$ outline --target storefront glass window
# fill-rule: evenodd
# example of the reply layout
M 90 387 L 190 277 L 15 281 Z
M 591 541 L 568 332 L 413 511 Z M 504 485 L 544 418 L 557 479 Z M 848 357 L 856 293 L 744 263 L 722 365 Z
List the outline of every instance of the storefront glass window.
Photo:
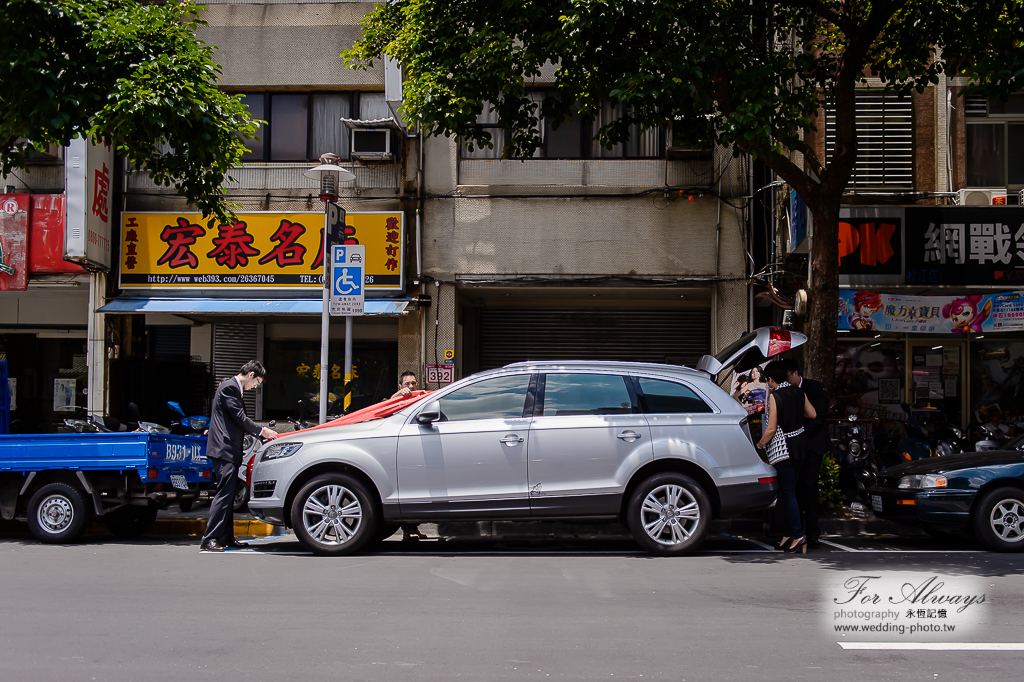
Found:
M 946 422 L 956 425 L 961 424 L 961 348 L 957 345 L 944 345 L 927 343 L 911 345 L 913 389 L 913 406 L 916 410 L 922 408 L 934 408 L 942 411 Z
M 1024 415 L 1024 340 L 1010 340 L 990 341 L 973 341 L 970 346 L 970 416 L 972 420 L 982 423 L 990 420 L 992 413 L 999 412 L 1003 422 L 1009 423 Z
M 268 339 L 264 356 L 267 376 L 263 389 L 263 418 L 279 420 L 296 417 L 298 412 L 297 402 L 304 401 L 307 415 L 315 415 L 319 412 L 320 344 L 318 340 L 300 339 Z M 397 389 L 398 380 L 397 357 L 397 343 L 376 343 L 371 346 L 355 345 L 353 349 L 353 386 L 350 412 L 389 398 Z M 344 385 L 343 366 L 344 349 L 342 340 L 332 340 L 328 349 L 332 363 L 328 370 L 328 388 L 332 402 L 342 397 Z
M 86 344 L 85 339 L 40 339 L 34 334 L 0 334 L 0 353 L 6 357 L 11 391 L 11 433 L 52 433 L 64 429 L 63 420 L 71 417 L 86 406 L 87 373 Z
M 845 418 L 852 414 L 868 418 L 902 418 L 904 414 L 901 404 L 905 399 L 905 351 L 903 341 L 859 340 L 837 342 L 836 382 L 833 395 L 833 412 L 830 417 Z

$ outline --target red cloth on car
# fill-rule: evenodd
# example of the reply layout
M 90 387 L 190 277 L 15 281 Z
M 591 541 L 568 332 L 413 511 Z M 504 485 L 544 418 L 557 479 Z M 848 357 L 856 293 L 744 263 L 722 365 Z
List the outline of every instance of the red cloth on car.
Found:
M 367 407 L 323 424 L 311 427 L 305 430 L 311 430 L 349 424 L 353 424 L 389 416 L 418 401 L 426 395 L 432 392 L 427 390 L 413 391 L 407 396 L 403 396 L 386 400 Z

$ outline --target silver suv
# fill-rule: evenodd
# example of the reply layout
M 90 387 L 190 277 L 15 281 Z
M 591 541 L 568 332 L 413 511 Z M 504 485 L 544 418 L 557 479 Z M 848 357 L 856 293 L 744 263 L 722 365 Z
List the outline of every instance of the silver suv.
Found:
M 517 363 L 462 379 L 390 416 L 362 423 L 315 429 L 280 438 L 262 447 L 252 473 L 250 509 L 259 519 L 293 528 L 300 542 L 314 553 L 328 555 L 350 554 L 390 536 L 401 523 L 458 520 L 624 520 L 638 543 L 655 555 L 681 555 L 697 549 L 705 537 L 711 520 L 759 510 L 773 503 L 778 489 L 774 470 L 758 457 L 748 430 L 746 410 L 715 383 L 713 376 L 733 363 L 740 372 L 804 340 L 784 329 L 764 328 L 746 335 L 717 357 L 705 356 L 698 370 L 659 364 L 583 361 Z

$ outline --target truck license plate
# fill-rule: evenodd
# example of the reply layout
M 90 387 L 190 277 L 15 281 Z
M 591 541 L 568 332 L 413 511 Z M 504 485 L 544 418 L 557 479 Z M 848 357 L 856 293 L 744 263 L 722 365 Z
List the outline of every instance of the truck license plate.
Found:
M 879 495 L 872 495 L 871 498 L 872 509 L 877 512 L 881 512 L 883 510 L 882 499 Z
M 179 475 L 171 474 L 170 476 L 171 482 L 173 487 L 177 489 L 186 490 L 188 489 L 188 484 L 186 479 L 183 475 Z

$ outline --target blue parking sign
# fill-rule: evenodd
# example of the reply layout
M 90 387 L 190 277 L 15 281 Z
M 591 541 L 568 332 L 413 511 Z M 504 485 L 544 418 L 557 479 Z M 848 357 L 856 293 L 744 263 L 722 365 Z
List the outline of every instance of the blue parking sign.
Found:
M 333 288 L 332 294 L 336 296 L 363 296 L 363 268 L 359 265 L 340 265 L 335 267 L 332 274 Z

